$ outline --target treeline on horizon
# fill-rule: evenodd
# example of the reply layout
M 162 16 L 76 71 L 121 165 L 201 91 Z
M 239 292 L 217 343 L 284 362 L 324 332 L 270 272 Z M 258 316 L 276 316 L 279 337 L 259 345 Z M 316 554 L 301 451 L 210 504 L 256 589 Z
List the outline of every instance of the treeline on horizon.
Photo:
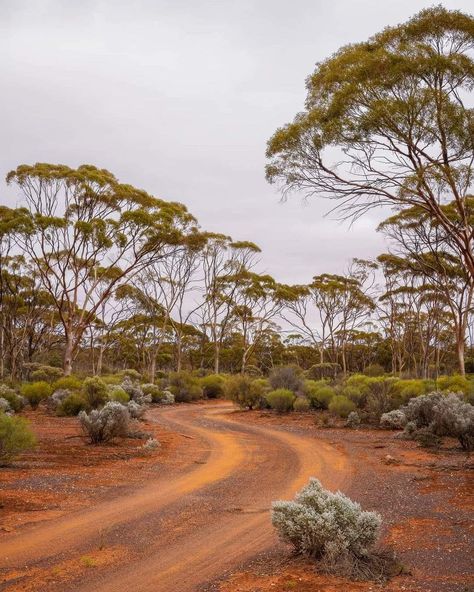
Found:
M 402 248 L 410 232 L 419 232 L 424 220 L 415 209 L 406 209 L 383 223 L 379 229 L 392 239 L 393 251 L 370 261 L 354 259 L 344 275 L 326 273 L 313 277 L 307 285 L 287 285 L 258 270 L 260 249 L 252 242 L 235 241 L 224 235 L 205 232 L 182 204 L 163 201 L 131 186 L 119 183 L 110 172 L 86 164 L 75 169 L 60 165 L 21 165 L 6 178 L 18 186 L 25 206 L 16 209 L 0 206 L 0 378 L 21 381 L 40 365 L 59 366 L 66 373 L 101 374 L 132 368 L 153 380 L 164 371 L 185 369 L 229 373 L 267 374 L 274 366 L 295 364 L 322 377 L 359 372 L 369 367 L 407 377 L 432 378 L 444 373 L 474 371 L 472 297 L 474 292 L 468 274 L 456 256 L 446 251 L 436 253 L 439 265 L 433 265 L 433 252 L 426 267 Z

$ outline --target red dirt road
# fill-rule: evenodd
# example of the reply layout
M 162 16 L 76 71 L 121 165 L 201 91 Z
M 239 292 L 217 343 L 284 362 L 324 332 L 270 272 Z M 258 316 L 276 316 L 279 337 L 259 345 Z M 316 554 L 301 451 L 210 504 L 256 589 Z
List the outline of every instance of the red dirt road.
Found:
M 352 474 L 346 456 L 327 443 L 305 435 L 288 433 L 277 428 L 243 424 L 232 420 L 232 406 L 224 403 L 210 406 L 185 406 L 149 411 L 149 419 L 184 435 L 180 462 L 145 485 L 84 510 L 73 512 L 60 518 L 22 529 L 18 534 L 10 534 L 0 539 L 0 553 L 4 590 L 27 592 L 31 590 L 82 592 L 188 592 L 197 590 L 245 560 L 275 544 L 276 538 L 271 527 L 268 510 L 272 500 L 291 497 L 311 476 L 316 476 L 329 488 L 345 488 Z M 81 561 L 92 569 L 75 569 Z

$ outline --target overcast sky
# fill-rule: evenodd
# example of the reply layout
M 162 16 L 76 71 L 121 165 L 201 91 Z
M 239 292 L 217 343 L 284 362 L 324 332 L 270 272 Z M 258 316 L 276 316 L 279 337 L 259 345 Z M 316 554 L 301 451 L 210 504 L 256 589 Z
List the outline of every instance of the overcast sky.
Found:
M 364 40 L 385 26 L 401 22 L 434 2 L 417 0 L 0 0 L 0 69 L 1 99 L 0 202 L 15 205 L 19 194 L 2 181 L 8 171 L 22 163 L 47 162 L 76 166 L 85 162 L 109 169 L 122 181 L 131 183 L 160 197 L 185 203 L 205 229 L 229 234 L 236 240 L 253 240 L 263 249 L 261 267 L 282 282 L 307 282 L 318 272 L 342 272 L 351 257 L 372 257 L 384 250 L 383 238 L 374 231 L 381 213 L 374 213 L 352 226 L 324 217 L 331 204 L 318 199 L 304 205 L 298 197 L 282 205 L 275 187 L 266 184 L 264 173 L 266 142 L 277 127 L 291 120 L 302 107 L 305 96 L 304 80 L 317 63 L 346 43 Z M 444 6 L 470 11 L 472 0 L 444 1 Z

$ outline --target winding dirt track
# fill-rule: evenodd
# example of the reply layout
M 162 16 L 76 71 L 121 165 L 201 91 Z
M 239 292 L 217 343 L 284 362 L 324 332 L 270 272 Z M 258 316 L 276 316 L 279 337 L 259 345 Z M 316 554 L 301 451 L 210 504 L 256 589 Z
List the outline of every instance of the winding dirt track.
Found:
M 48 584 L 44 590 L 67 590 L 71 592 L 190 592 L 222 575 L 229 569 L 274 545 L 277 539 L 271 528 L 268 511 L 272 500 L 289 498 L 312 476 L 317 476 L 329 489 L 339 488 L 351 478 L 347 457 L 325 442 L 286 431 L 246 425 L 232 417 L 232 406 L 226 403 L 208 406 L 184 406 L 149 412 L 149 419 L 185 436 L 175 468 L 165 471 L 147 485 L 91 507 L 36 526 L 26 528 L 18 534 L 3 539 L 0 543 L 1 567 L 12 569 L 52 567 L 70 558 L 84 556 L 92 549 L 114 547 L 125 548 L 127 559 L 89 571 L 86 579 L 59 584 Z

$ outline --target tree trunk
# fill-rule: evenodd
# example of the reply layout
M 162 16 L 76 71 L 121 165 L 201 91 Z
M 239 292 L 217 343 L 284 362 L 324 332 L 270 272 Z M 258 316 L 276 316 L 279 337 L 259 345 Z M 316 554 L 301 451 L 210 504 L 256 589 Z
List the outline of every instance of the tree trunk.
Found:
M 182 360 L 182 352 L 181 337 L 177 337 L 176 348 L 176 364 L 177 372 L 181 372 Z
M 214 372 L 215 374 L 219 374 L 220 364 L 220 345 L 218 341 L 216 341 L 215 346 L 214 366 Z
M 67 376 L 71 375 L 72 371 L 72 367 L 74 348 L 74 334 L 70 331 L 66 329 L 66 339 L 64 355 L 63 366 L 64 375 Z
M 152 354 L 150 369 L 150 381 L 153 385 L 155 381 L 156 369 L 156 361 L 157 353 L 154 351 Z
M 100 346 L 98 355 L 96 371 L 97 375 L 100 376 L 102 372 L 103 361 L 104 347 L 102 346 Z
M 457 354 L 459 369 L 459 373 L 463 376 L 465 376 L 465 346 L 464 337 L 457 339 L 456 350 L 457 350 Z

